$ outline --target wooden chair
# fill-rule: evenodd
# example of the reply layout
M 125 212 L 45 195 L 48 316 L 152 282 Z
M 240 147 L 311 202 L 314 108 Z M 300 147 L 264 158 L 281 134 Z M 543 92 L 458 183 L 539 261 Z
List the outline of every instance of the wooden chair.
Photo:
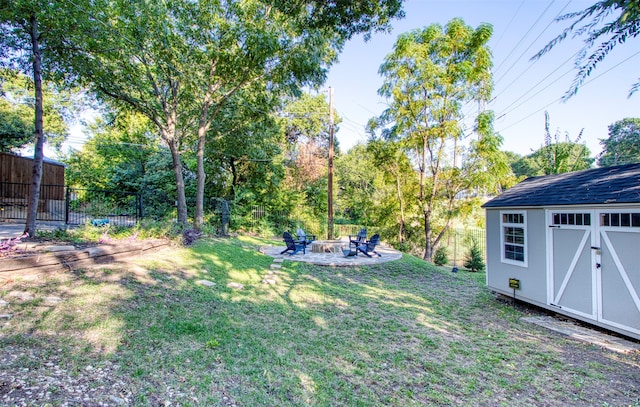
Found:
M 292 236 L 289 232 L 283 232 L 283 240 L 286 244 L 287 248 L 280 253 L 281 254 L 291 251 L 290 255 L 293 255 L 297 253 L 301 250 L 303 251 L 303 254 L 306 254 L 306 246 L 302 243 L 294 240 Z
M 378 257 L 382 257 L 379 253 L 375 251 L 375 247 L 379 244 L 379 240 L 380 238 L 379 234 L 374 234 L 370 240 L 362 242 L 357 245 L 356 251 L 362 253 L 368 257 L 372 257 L 370 253 L 375 253 Z
M 298 228 L 296 232 L 296 236 L 298 241 L 306 246 L 310 245 L 315 239 L 316 241 L 316 235 L 307 235 L 303 229 L 299 228 Z
M 362 228 L 357 235 L 349 235 L 349 240 L 350 244 L 349 245 L 350 249 L 353 248 L 357 250 L 357 246 L 363 242 L 366 241 L 367 233 L 367 232 L 366 228 Z

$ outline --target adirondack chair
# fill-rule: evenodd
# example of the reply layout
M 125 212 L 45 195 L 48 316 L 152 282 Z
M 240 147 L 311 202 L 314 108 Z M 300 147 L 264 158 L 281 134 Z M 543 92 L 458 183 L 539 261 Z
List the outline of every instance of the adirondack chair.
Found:
M 289 232 L 283 232 L 283 240 L 286 244 L 287 248 L 280 253 L 281 254 L 291 251 L 290 255 L 293 255 L 297 253 L 301 250 L 303 251 L 303 254 L 306 254 L 306 246 L 302 243 L 294 240 L 292 236 Z
M 296 232 L 297 240 L 301 243 L 305 245 L 305 247 L 309 245 L 315 240 L 316 240 L 316 236 L 314 235 L 307 235 L 303 229 L 299 228 L 298 228 Z
M 357 247 L 357 251 L 362 253 L 368 257 L 372 257 L 370 253 L 375 253 L 378 257 L 382 257 L 379 253 L 375 251 L 375 247 L 379 244 L 379 240 L 380 238 L 379 234 L 374 234 L 370 240 L 359 243 Z
M 357 246 L 361 243 L 365 241 L 367 236 L 367 232 L 366 228 L 362 228 L 357 235 L 349 235 L 349 243 L 350 241 L 349 247 L 357 250 Z

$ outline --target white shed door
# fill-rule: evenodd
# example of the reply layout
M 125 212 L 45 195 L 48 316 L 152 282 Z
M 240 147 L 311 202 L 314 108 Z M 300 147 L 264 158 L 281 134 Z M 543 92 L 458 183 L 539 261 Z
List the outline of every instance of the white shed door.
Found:
M 549 243 L 550 247 L 549 257 L 548 291 L 547 295 L 549 304 L 567 311 L 595 320 L 597 316 L 597 298 L 595 261 L 592 247 L 595 243 L 593 230 L 594 216 L 593 211 L 548 211 Z
M 640 334 L 640 299 L 638 294 L 640 290 L 640 211 L 626 210 L 598 211 L 598 234 L 597 249 L 599 267 L 598 268 L 598 320 L 611 325 Z
M 548 241 L 548 291 L 547 295 L 549 304 L 578 315 L 632 332 L 640 335 L 640 250 L 640 211 L 627 210 L 599 211 L 547 211 Z

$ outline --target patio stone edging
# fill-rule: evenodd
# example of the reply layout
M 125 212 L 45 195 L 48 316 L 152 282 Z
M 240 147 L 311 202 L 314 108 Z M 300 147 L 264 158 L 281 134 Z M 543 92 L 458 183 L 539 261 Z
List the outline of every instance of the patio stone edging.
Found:
M 52 246 L 44 251 L 32 252 L 12 257 L 5 258 L 0 261 L 0 283 L 15 278 L 40 278 L 47 274 L 74 270 L 78 268 L 120 260 L 129 257 L 137 256 L 153 252 L 162 249 L 171 243 L 167 240 L 156 239 L 156 240 L 117 242 L 102 244 L 97 246 L 80 249 L 64 250 L 57 250 L 62 248 L 69 249 L 73 246 Z
M 402 253 L 388 246 L 380 245 L 375 249 L 381 254 L 380 258 L 374 255 L 370 258 L 363 255 L 353 256 L 345 256 L 341 253 L 314 253 L 308 250 L 304 253 L 298 253 L 292 256 L 286 253 L 280 254 L 286 247 L 282 246 L 264 246 L 260 248 L 260 252 L 277 260 L 281 259 L 285 260 L 303 262 L 324 266 L 337 267 L 348 267 L 372 265 L 402 259 Z

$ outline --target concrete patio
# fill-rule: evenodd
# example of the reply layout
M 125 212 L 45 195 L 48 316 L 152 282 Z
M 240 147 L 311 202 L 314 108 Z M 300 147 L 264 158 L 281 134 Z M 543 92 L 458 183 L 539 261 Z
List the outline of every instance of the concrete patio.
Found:
M 261 252 L 273 258 L 294 261 L 304 262 L 318 265 L 344 267 L 355 266 L 372 265 L 397 260 L 402 257 L 402 253 L 392 248 L 384 246 L 377 246 L 376 250 L 381 256 L 374 255 L 370 258 L 361 253 L 355 256 L 346 256 L 342 253 L 313 253 L 309 246 L 304 254 L 300 252 L 294 255 L 288 253 L 280 254 L 287 247 L 283 244 L 282 246 L 266 246 L 261 248 Z M 345 242 L 345 246 L 348 246 L 348 242 Z

